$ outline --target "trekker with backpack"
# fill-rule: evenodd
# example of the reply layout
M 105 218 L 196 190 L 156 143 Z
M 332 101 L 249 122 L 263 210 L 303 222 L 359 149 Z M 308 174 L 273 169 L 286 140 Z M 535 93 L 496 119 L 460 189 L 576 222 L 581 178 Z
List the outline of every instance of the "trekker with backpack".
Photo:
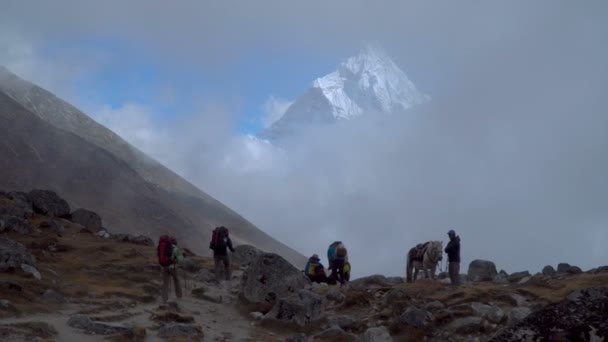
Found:
M 161 267 L 162 280 L 163 284 L 162 289 L 162 297 L 163 303 L 166 303 L 168 299 L 170 282 L 173 279 L 176 297 L 181 299 L 182 293 L 176 267 L 176 263 L 181 261 L 183 258 L 182 250 L 178 248 L 176 238 L 167 234 L 160 236 L 157 248 L 157 253 L 159 264 Z
M 328 251 L 328 258 L 330 265 L 332 281 L 333 280 L 339 281 L 342 286 L 344 285 L 346 280 L 344 273 L 345 260 L 347 256 L 347 251 L 344 245 L 341 241 L 335 241 L 329 246 Z
M 448 254 L 448 271 L 452 286 L 460 286 L 460 274 L 459 276 L 460 268 L 460 237 L 455 234 L 457 233 L 453 230 L 448 231 L 448 236 L 450 240 L 445 249 L 445 253 Z
M 221 278 L 220 275 L 223 267 L 226 282 L 231 280 L 231 272 L 230 259 L 228 253 L 229 248 L 231 252 L 235 251 L 233 247 L 232 242 L 229 236 L 229 232 L 227 228 L 223 226 L 216 227 L 212 234 L 212 238 L 209 247 L 214 251 L 215 275 L 217 284 L 221 282 Z
M 312 282 L 321 283 L 327 283 L 328 280 L 325 271 L 324 266 L 320 263 L 320 259 L 318 255 L 314 253 L 309 259 L 305 266 L 305 273 Z

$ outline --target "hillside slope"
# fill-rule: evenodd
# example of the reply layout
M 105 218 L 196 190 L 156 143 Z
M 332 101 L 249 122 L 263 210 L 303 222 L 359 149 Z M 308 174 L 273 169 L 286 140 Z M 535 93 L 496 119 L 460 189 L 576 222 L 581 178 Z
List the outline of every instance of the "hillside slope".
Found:
M 34 96 L 24 96 L 21 100 L 27 101 L 41 113 L 48 113 L 47 122 L 15 100 L 18 88 L 11 97 L 0 90 L 0 160 L 3 166 L 0 172 L 0 188 L 27 191 L 33 188 L 47 188 L 55 191 L 68 200 L 73 207 L 84 207 L 100 213 L 104 218 L 105 227 L 115 231 L 148 235 L 156 239 L 161 233 L 172 232 L 188 247 L 203 255 L 208 255 L 210 251 L 207 247 L 211 231 L 217 224 L 230 227 L 234 242 L 251 244 L 261 249 L 285 254 L 292 263 L 301 264 L 304 259 L 300 254 L 274 239 L 228 208 L 188 183 L 161 165 L 151 160 L 105 128 L 100 126 L 80 112 L 64 116 L 55 115 L 64 109 L 55 107 L 58 100 L 49 93 L 46 102 Z M 73 130 L 84 130 L 83 136 L 90 131 L 90 125 L 99 126 L 87 139 L 70 131 L 56 126 L 62 123 Z M 42 93 L 41 88 L 30 88 L 29 93 Z M 107 140 L 107 149 L 99 146 Z

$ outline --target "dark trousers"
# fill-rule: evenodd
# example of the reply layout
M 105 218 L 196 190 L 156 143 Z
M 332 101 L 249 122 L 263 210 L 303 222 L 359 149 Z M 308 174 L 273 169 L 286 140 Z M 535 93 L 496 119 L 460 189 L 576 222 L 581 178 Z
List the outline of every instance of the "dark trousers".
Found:
M 310 275 L 308 276 L 311 281 L 311 282 L 322 283 L 327 283 L 328 281 L 327 276 L 323 273 L 321 274 Z
M 448 268 L 449 274 L 450 279 L 453 286 L 457 286 L 460 285 L 460 274 L 459 276 L 460 270 L 460 263 L 458 262 L 449 262 Z
M 337 281 L 339 281 L 341 285 L 344 285 L 345 281 L 344 272 L 344 260 L 334 260 L 331 265 L 332 275 Z

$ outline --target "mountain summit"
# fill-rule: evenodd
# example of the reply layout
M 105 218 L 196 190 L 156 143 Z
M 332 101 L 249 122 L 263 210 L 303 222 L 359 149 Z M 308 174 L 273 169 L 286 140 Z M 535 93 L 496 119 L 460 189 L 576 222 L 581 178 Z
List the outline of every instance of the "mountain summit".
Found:
M 300 97 L 286 110 L 285 114 L 261 134 L 262 138 L 274 140 L 293 133 L 300 126 L 314 124 L 325 124 L 348 119 L 368 113 L 387 113 L 400 112 L 430 100 L 429 96 L 421 93 L 407 76 L 393 61 L 384 50 L 376 46 L 369 45 L 365 47 L 355 56 L 349 58 L 335 71 L 315 80 L 309 90 Z

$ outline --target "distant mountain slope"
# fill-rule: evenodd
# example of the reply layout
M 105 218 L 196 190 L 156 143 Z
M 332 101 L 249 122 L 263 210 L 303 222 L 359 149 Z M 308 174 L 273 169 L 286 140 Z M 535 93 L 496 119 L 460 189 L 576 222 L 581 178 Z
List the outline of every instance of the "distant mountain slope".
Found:
M 301 126 L 332 123 L 341 120 L 347 120 L 364 114 L 400 112 L 430 100 L 429 96 L 421 93 L 405 74 L 380 47 L 367 46 L 357 55 L 349 58 L 339 66 L 338 70 L 315 80 L 309 90 L 295 100 L 282 117 L 261 133 L 260 137 L 264 139 L 273 140 L 281 138 L 291 134 Z
M 234 240 L 238 243 L 247 243 L 262 249 L 284 255 L 292 262 L 299 264 L 305 260 L 303 256 L 263 232 L 233 211 L 139 151 L 112 132 L 94 121 L 75 108 L 41 88 L 20 79 L 5 69 L 0 68 L 0 160 L 3 166 L 0 171 L 0 186 L 6 189 L 29 190 L 35 187 L 52 189 L 66 198 L 73 207 L 84 207 L 101 213 L 109 230 L 149 235 L 154 238 L 165 232 L 174 232 L 184 245 L 204 255 L 208 255 L 210 251 L 207 247 L 211 231 L 216 225 L 224 225 L 230 228 Z

